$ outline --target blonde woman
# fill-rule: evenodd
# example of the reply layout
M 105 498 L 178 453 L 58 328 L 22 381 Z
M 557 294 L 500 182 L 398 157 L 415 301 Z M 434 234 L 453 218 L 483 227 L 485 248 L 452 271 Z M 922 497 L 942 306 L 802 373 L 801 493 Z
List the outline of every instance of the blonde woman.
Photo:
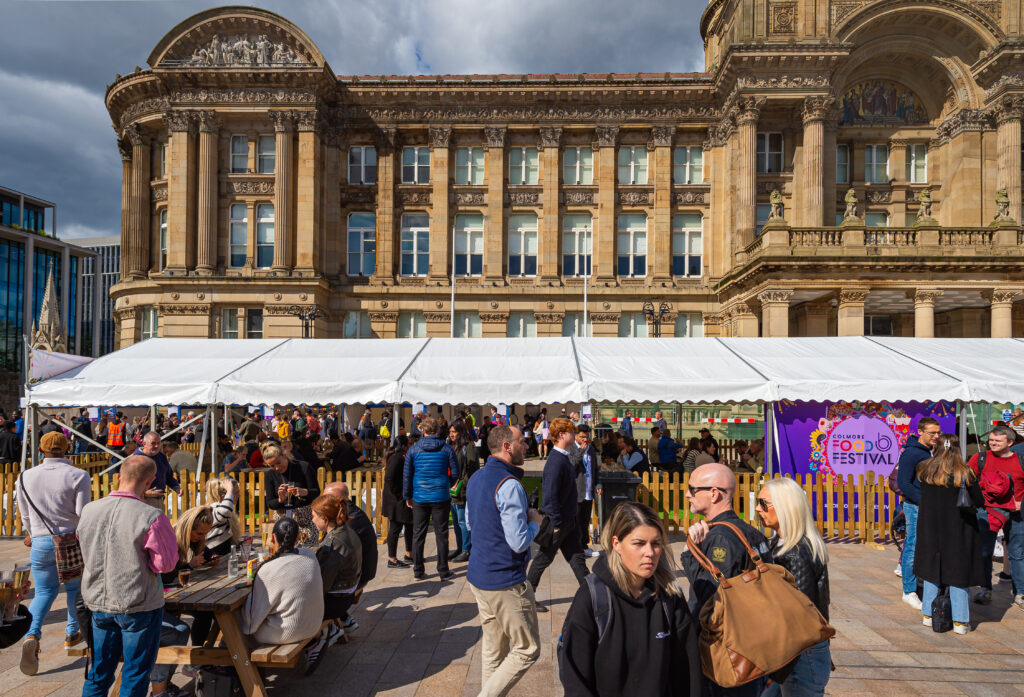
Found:
M 592 573 L 578 591 L 567 614 L 561 637 L 560 675 L 566 697 L 606 697 L 633 694 L 653 697 L 702 696 L 702 674 L 697 642 L 698 627 L 692 619 L 676 577 L 665 533 L 657 514 L 644 504 L 626 501 L 616 506 L 602 530 L 601 542 L 604 552 L 594 564 Z M 599 614 L 605 626 L 602 633 Z
M 207 482 L 206 493 L 213 517 L 213 524 L 206 537 L 206 544 L 211 553 L 220 556 L 228 555 L 231 546 L 240 542 L 242 538 L 241 526 L 235 511 L 235 507 L 238 501 L 239 489 L 238 483 L 232 478 L 226 477 L 220 479 L 212 478 Z
M 177 541 L 179 559 L 177 568 L 198 568 L 215 556 L 207 547 L 207 535 L 212 528 L 214 520 L 210 506 L 197 506 L 183 512 L 173 527 Z
M 793 479 L 779 478 L 766 481 L 758 493 L 755 509 L 764 525 L 776 533 L 770 542 L 773 562 L 783 567 L 791 573 L 799 589 L 807 595 L 827 620 L 829 616 L 830 591 L 827 566 L 828 554 L 824 542 L 815 525 L 810 507 L 803 489 Z M 762 694 L 762 697 L 799 697 L 823 695 L 831 672 L 830 642 L 824 641 L 808 649 L 792 662 L 771 676 L 773 681 Z
M 319 535 L 313 523 L 310 504 L 321 494 L 315 471 L 303 460 L 298 460 L 274 441 L 266 441 L 259 447 L 265 464 L 270 468 L 265 477 L 268 507 L 288 517 L 294 517 L 301 528 L 303 533 L 300 542 L 313 544 Z

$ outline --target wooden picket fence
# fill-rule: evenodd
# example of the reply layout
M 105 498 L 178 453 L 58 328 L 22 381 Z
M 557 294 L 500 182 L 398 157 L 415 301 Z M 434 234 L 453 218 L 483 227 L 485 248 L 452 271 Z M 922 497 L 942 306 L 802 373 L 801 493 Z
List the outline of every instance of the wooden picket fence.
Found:
M 793 478 L 802 486 L 810 502 L 818 530 L 825 539 L 879 543 L 891 540 L 891 524 L 897 501 L 897 494 L 889 489 L 886 477 L 870 472 L 866 475 L 839 477 L 815 474 L 797 475 Z M 637 494 L 637 500 L 650 506 L 660 513 L 668 533 L 680 533 L 701 517 L 690 511 L 689 500 L 684 496 L 688 486 L 689 474 L 659 472 L 643 475 Z M 754 510 L 754 499 L 764 479 L 763 475 L 738 474 L 733 503 L 738 516 L 756 525 L 760 525 Z

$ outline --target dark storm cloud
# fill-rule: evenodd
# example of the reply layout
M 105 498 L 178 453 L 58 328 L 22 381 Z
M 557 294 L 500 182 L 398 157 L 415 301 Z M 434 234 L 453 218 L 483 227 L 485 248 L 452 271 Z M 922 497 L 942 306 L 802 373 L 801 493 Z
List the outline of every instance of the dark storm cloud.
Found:
M 631 2 L 600 0 L 489 0 L 472 2 L 468 0 L 317 0 L 258 4 L 291 20 L 310 36 L 338 74 L 694 71 L 702 69 L 703 50 L 698 30 L 699 16 L 706 5 L 698 0 L 639 0 Z M 5 46 L 0 61 L 0 184 L 57 202 L 60 236 L 117 235 L 120 217 L 120 162 L 110 121 L 103 104 L 104 88 L 116 75 L 141 67 L 155 44 L 170 29 L 193 13 L 220 4 L 208 2 L 7 2 L 1 10 Z

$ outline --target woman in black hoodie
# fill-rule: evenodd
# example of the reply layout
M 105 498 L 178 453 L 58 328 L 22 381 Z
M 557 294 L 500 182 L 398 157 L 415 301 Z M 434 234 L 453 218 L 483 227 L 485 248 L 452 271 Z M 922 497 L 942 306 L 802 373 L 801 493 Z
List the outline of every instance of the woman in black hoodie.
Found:
M 566 617 L 559 649 L 560 675 L 566 697 L 618 697 L 626 695 L 642 695 L 646 697 L 699 697 L 702 693 L 702 672 L 697 640 L 699 628 L 691 616 L 673 570 L 666 537 L 657 514 L 643 503 L 621 502 L 613 511 L 602 532 L 601 541 L 604 553 L 595 563 L 585 585 L 580 586 Z

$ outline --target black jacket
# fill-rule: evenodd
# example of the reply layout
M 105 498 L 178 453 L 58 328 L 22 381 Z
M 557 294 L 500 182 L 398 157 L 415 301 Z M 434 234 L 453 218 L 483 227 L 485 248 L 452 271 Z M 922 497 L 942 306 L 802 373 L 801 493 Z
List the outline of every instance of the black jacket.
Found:
M 378 559 L 377 536 L 372 523 L 361 509 L 349 499 L 347 509 L 350 519 L 347 524 L 358 536 L 361 544 L 362 562 L 359 584 L 360 589 L 375 577 Z
M 466 505 L 466 489 L 468 485 L 469 478 L 480 468 L 480 461 L 478 449 L 473 441 L 470 441 L 461 447 L 458 447 L 449 441 L 449 444 L 455 452 L 459 464 L 460 472 L 460 479 L 464 482 L 461 496 L 452 496 L 452 502 L 461 505 Z
M 811 600 L 825 619 L 829 620 L 830 589 L 827 564 L 814 559 L 810 545 L 806 540 L 802 540 L 793 548 L 782 555 L 777 554 L 777 549 L 780 544 L 780 539 L 777 535 L 769 543 L 772 553 L 774 563 L 786 569 L 794 578 L 797 588 Z
M 399 523 L 412 524 L 412 509 L 407 506 L 403 494 L 403 483 L 405 451 L 400 450 L 391 454 L 386 461 L 384 479 L 384 486 L 382 494 L 382 513 L 392 524 Z
M 542 477 L 542 503 L 540 512 L 548 516 L 554 529 L 575 527 L 577 510 L 577 494 L 574 478 L 574 471 L 568 456 L 557 450 L 552 450 L 544 466 Z
M 22 446 L 21 440 L 17 435 L 15 431 L 9 431 L 5 429 L 0 432 L 0 461 L 11 462 L 20 462 Z
M 745 547 L 732 531 L 723 527 L 713 527 L 699 547 L 715 566 L 720 569 L 726 578 L 733 577 L 754 566 Z M 690 583 L 690 591 L 689 606 L 694 616 L 699 618 L 701 609 L 706 601 L 716 592 L 718 585 L 711 573 L 702 567 L 688 550 L 684 548 L 681 557 L 681 563 Z M 731 522 L 743 532 L 749 543 L 761 556 L 764 561 L 771 562 L 772 558 L 768 542 L 764 535 L 740 518 L 732 509 L 720 514 L 709 522 Z
M 272 509 L 285 508 L 287 501 L 278 500 L 277 492 L 280 485 L 289 482 L 294 482 L 301 488 L 308 488 L 308 495 L 304 497 L 293 496 L 293 507 L 301 507 L 310 505 L 320 494 L 319 486 L 316 473 L 305 460 L 294 459 L 283 475 L 272 469 L 266 472 L 265 479 L 267 506 Z
M 956 504 L 960 488 L 951 483 L 949 487 L 921 483 L 921 496 L 917 527 L 917 538 L 913 568 L 915 575 L 934 584 L 958 587 L 982 586 L 985 578 L 982 562 L 982 549 L 976 513 L 961 511 Z M 983 498 L 981 490 L 976 480 L 967 487 L 975 507 L 982 507 Z
M 569 450 L 569 459 L 573 466 L 576 478 L 577 501 L 584 501 L 586 493 L 586 474 L 583 461 L 583 450 L 574 441 Z M 589 444 L 588 447 L 590 454 L 592 472 L 594 495 L 596 499 L 596 490 L 600 485 L 600 468 L 601 460 L 593 444 Z
M 562 631 L 562 647 L 559 659 L 560 673 L 565 697 L 616 697 L 630 695 L 649 697 L 699 696 L 703 694 L 701 665 L 698 644 L 699 627 L 690 614 L 682 597 L 654 593 L 653 584 L 648 584 L 638 599 L 620 589 L 612 577 L 606 558 L 602 556 L 594 563 L 593 572 L 611 591 L 611 620 L 600 643 L 589 587 L 584 583 L 578 590 L 567 614 Z

